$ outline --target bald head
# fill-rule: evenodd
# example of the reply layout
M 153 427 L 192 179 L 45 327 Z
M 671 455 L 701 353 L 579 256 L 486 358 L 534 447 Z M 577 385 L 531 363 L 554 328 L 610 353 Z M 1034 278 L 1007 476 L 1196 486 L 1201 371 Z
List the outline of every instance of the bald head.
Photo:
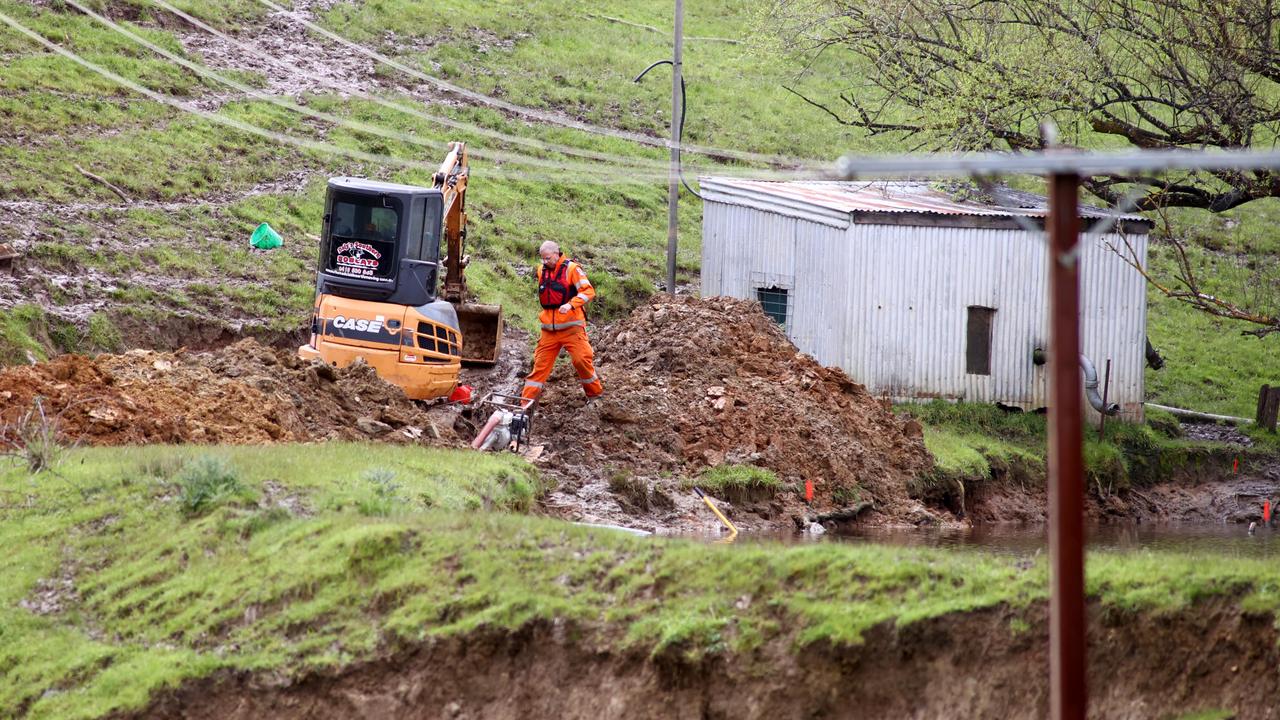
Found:
M 544 264 L 548 267 L 554 267 L 560 256 L 560 247 L 556 242 L 550 241 L 545 241 L 540 245 L 539 254 Z

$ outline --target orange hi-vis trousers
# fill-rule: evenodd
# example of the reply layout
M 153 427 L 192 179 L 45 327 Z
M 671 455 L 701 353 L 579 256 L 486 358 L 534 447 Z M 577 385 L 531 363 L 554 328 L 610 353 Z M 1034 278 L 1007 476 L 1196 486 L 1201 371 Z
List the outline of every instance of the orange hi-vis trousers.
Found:
M 603 394 L 603 386 L 594 368 L 593 361 L 594 357 L 584 325 L 578 325 L 559 330 L 543 330 L 535 350 L 532 371 L 527 377 L 521 393 L 522 397 L 536 399 L 540 394 L 552 372 L 556 360 L 562 347 L 566 349 L 583 389 L 588 397 L 595 397 Z

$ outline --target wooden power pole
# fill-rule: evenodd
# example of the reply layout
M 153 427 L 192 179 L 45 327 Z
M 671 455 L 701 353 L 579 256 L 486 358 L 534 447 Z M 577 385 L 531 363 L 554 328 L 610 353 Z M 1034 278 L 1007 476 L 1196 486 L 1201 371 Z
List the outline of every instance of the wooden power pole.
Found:
M 1087 625 L 1084 588 L 1084 538 L 1083 391 L 1079 361 L 1081 341 L 1079 314 L 1079 222 L 1078 199 L 1079 176 L 1073 173 L 1058 173 L 1050 175 L 1049 234 L 1050 351 L 1049 356 L 1049 495 L 1051 578 L 1050 625 L 1051 717 L 1055 720 L 1084 720 L 1086 716 L 1086 635 Z

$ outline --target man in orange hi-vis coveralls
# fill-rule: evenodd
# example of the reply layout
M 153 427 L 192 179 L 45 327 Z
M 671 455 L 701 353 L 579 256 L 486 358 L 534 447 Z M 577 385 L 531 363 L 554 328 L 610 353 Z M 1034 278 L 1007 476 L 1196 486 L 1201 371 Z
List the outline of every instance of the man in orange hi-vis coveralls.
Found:
M 539 250 L 543 265 L 538 270 L 541 334 L 535 351 L 532 370 L 527 376 L 521 395 L 526 398 L 537 399 L 552 371 L 561 348 L 566 349 L 589 403 L 603 394 L 603 386 L 593 366 L 593 352 L 586 333 L 586 317 L 583 307 L 595 297 L 595 291 L 580 266 L 564 257 L 557 243 L 549 241 L 543 243 Z

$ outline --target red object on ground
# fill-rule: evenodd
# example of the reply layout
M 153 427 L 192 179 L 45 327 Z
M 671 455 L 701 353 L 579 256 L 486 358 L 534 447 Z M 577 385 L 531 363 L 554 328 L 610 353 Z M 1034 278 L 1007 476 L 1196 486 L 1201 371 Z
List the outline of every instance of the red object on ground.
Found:
M 465 404 L 469 404 L 473 398 L 473 387 L 466 385 L 458 385 L 448 397 L 448 402 L 457 402 Z
M 1239 460 L 1240 459 L 1236 458 L 1233 461 L 1233 474 L 1238 472 Z
M 1271 519 L 1271 504 L 1269 499 L 1264 500 L 1263 509 L 1263 522 L 1269 523 Z
M 814 493 L 814 486 L 812 480 L 805 480 L 805 498 L 806 502 L 811 503 L 813 499 Z
M 501 410 L 495 410 L 481 429 L 474 439 L 471 444 L 472 449 L 478 449 L 481 447 L 488 436 L 500 422 L 502 415 Z

